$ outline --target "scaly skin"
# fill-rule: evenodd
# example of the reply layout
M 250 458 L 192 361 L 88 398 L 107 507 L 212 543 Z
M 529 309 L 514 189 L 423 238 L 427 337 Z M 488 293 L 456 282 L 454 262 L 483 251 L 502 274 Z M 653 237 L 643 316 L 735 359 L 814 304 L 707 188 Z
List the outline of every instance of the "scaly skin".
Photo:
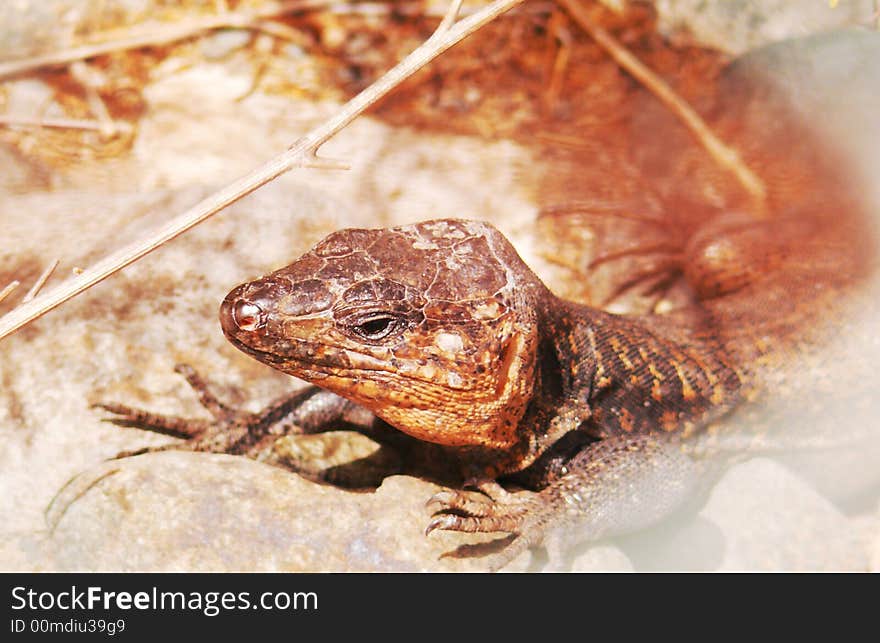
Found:
M 220 309 L 223 332 L 236 347 L 279 370 L 314 383 L 372 411 L 389 424 L 418 439 L 456 448 L 467 477 L 490 479 L 527 468 L 564 434 L 577 429 L 595 438 L 677 431 L 702 423 L 735 401 L 740 382 L 713 339 L 693 336 L 689 345 L 649 329 L 642 323 L 557 299 L 533 273 L 499 232 L 489 224 L 459 220 L 442 220 L 383 230 L 345 230 L 333 234 L 292 265 L 231 291 Z

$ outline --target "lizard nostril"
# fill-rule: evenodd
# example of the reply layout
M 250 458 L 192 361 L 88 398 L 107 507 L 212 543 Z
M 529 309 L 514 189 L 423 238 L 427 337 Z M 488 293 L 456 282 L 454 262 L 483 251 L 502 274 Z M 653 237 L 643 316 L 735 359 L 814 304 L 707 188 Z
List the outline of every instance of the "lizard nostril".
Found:
M 265 325 L 265 315 L 263 310 L 257 305 L 251 302 L 244 300 L 239 300 L 234 305 L 232 311 L 232 316 L 233 320 L 239 329 L 247 331 L 257 330 Z

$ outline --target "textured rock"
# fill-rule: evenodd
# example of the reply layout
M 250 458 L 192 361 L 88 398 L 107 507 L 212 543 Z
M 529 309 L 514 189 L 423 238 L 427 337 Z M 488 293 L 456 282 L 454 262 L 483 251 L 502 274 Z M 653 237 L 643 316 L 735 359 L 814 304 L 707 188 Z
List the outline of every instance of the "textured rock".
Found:
M 385 571 L 481 569 L 481 562 L 440 557 L 465 540 L 451 534 L 422 535 L 429 515 L 423 503 L 438 487 L 412 478 L 390 477 L 375 493 L 351 492 L 313 483 L 274 467 L 231 456 L 166 452 L 110 462 L 83 472 L 69 483 L 54 500 L 46 514 L 50 535 L 19 543 L 21 559 L 37 568 L 64 570 L 136 570 Z M 34 551 L 41 552 L 40 560 L 33 559 Z

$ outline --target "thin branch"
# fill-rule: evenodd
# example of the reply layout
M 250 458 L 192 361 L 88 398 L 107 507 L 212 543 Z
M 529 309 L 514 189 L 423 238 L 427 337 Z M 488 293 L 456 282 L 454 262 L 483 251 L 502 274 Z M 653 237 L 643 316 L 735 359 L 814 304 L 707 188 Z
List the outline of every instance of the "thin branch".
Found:
M 666 84 L 663 80 L 628 51 L 605 30 L 592 22 L 578 0 L 558 0 L 582 29 L 586 31 L 623 68 L 643 84 L 681 120 L 691 131 L 717 163 L 734 174 L 744 189 L 762 206 L 766 199 L 766 188 L 762 180 L 747 167 L 735 150 L 721 141 L 693 109 Z
M 82 482 L 87 474 L 80 474 L 67 481 L 55 494 L 44 511 L 44 516 L 50 536 L 57 527 L 70 507 L 92 489 L 99 485 L 102 481 L 120 472 L 120 468 L 113 468 L 90 480 L 86 483 Z M 59 508 L 55 506 L 63 497 L 65 493 L 72 495 L 70 501 L 65 503 Z
M 449 8 L 443 18 L 440 24 L 432 35 L 431 38 L 438 38 L 447 33 L 457 19 L 462 6 L 463 0 L 452 0 Z
M 379 17 L 392 15 L 423 17 L 444 17 L 449 11 L 434 4 L 426 6 L 423 2 L 402 3 L 391 0 L 387 2 L 365 2 L 361 1 L 347 2 L 334 2 L 326 6 L 326 12 L 338 15 L 346 15 Z M 534 2 L 516 11 L 522 11 L 531 14 L 543 14 L 550 13 L 555 7 L 555 3 L 551 1 L 545 2 Z M 466 17 L 480 10 L 478 7 L 462 7 L 458 13 L 458 17 Z
M 279 40 L 290 42 L 299 46 L 306 46 L 312 44 L 313 40 L 312 37 L 284 23 L 268 19 L 264 19 L 252 24 L 251 29 L 268 35 Z
M 291 12 L 317 9 L 327 6 L 333 0 L 285 0 L 287 1 L 270 2 L 252 11 L 239 11 L 189 19 L 175 23 L 149 24 L 140 28 L 129 29 L 125 37 L 78 46 L 68 49 L 28 58 L 0 63 L 0 79 L 40 68 L 61 66 L 100 55 L 142 47 L 166 44 L 191 37 L 207 31 L 225 28 L 250 28 L 264 19 Z
M 68 49 L 13 61 L 0 62 L 0 79 L 28 72 L 39 68 L 64 66 L 72 62 L 110 53 L 143 47 L 167 44 L 195 36 L 207 31 L 226 28 L 258 29 L 286 39 L 299 40 L 291 38 L 290 30 L 285 30 L 281 25 L 267 26 L 264 20 L 289 13 L 304 12 L 325 9 L 330 12 L 343 15 L 415 15 L 431 17 L 441 15 L 434 7 L 413 6 L 395 6 L 391 3 L 338 3 L 333 0 L 288 0 L 268 3 L 252 11 L 241 10 L 158 25 L 153 24 L 138 28 L 129 28 L 124 37 L 76 46 Z M 528 8 L 529 12 L 540 13 L 547 12 L 549 3 L 541 3 Z M 478 12 L 474 9 L 462 9 L 458 14 L 470 17 Z
M 14 280 L 6 285 L 0 292 L 0 302 L 7 298 L 20 284 L 19 280 Z
M 324 157 L 319 157 L 313 150 L 308 153 L 306 153 L 297 167 L 320 169 L 343 170 L 347 170 L 351 169 L 351 165 L 343 160 Z
M 80 60 L 73 62 L 70 66 L 71 76 L 78 81 L 84 90 L 87 103 L 92 114 L 100 124 L 101 135 L 108 139 L 113 137 L 116 133 L 115 124 L 106 105 L 98 92 L 98 88 L 101 82 L 85 62 Z
M 570 61 L 573 40 L 571 34 L 564 24 L 561 24 L 562 14 L 557 11 L 552 13 L 548 25 L 548 31 L 554 42 L 558 43 L 551 67 L 551 76 L 543 97 L 544 110 L 548 113 L 553 110 L 557 102 L 564 83 L 565 73 Z
M 487 23 L 525 0 L 497 0 L 470 16 L 462 19 L 450 27 L 441 38 L 430 38 L 371 85 L 346 103 L 339 111 L 298 140 L 286 151 L 193 206 L 145 238 L 137 241 L 104 258 L 78 275 L 69 279 L 55 288 L 16 308 L 0 319 L 0 339 L 94 285 L 173 239 L 227 206 L 291 169 L 308 163 L 320 146 L 347 125 L 366 109 L 403 81 L 439 55 Z
M 59 260 L 57 259 L 49 265 L 39 277 L 31 288 L 21 301 L 22 304 L 29 302 L 35 298 L 59 264 Z
M 70 129 L 101 131 L 103 126 L 98 121 L 91 119 L 47 118 L 41 118 L 24 116 L 8 115 L 0 115 L 0 126 L 19 127 L 38 127 Z M 124 121 L 114 121 L 114 128 L 116 132 L 126 132 L 131 130 L 131 125 Z

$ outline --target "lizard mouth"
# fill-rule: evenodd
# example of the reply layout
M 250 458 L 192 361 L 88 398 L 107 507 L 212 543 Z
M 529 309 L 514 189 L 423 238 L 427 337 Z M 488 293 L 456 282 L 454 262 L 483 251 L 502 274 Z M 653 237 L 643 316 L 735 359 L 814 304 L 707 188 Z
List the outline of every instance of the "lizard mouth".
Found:
M 460 378 L 440 378 L 437 374 L 441 369 L 430 367 L 413 368 L 408 372 L 401 370 L 399 363 L 341 346 L 324 344 L 317 346 L 304 340 L 288 339 L 273 345 L 272 350 L 262 349 L 233 336 L 229 339 L 238 349 L 278 370 L 311 382 L 333 378 L 357 382 L 371 380 L 379 384 L 388 384 L 394 381 L 407 380 L 419 385 L 429 385 L 442 388 L 451 392 L 462 392 L 468 388 Z
M 411 381 L 413 387 L 420 388 L 426 385 L 441 388 L 451 393 L 464 391 L 473 388 L 466 379 L 448 371 L 439 364 L 429 364 L 395 357 L 390 349 L 379 354 L 325 341 L 319 343 L 308 337 L 296 337 L 291 327 L 273 320 L 272 301 L 264 301 L 239 287 L 232 291 L 221 304 L 219 315 L 221 327 L 228 340 L 241 351 L 278 370 L 311 382 L 316 382 L 333 378 L 355 382 L 370 380 L 382 386 L 398 381 Z M 287 331 L 281 331 L 282 325 L 287 327 Z
M 380 358 L 374 355 L 353 350 L 348 347 L 323 344 L 319 346 L 302 339 L 285 339 L 272 342 L 271 349 L 260 347 L 260 336 L 254 333 L 243 332 L 239 334 L 226 333 L 229 340 L 239 350 L 276 369 L 304 380 L 318 384 L 332 378 L 338 381 L 360 382 L 370 380 L 381 386 L 389 385 L 395 381 L 409 381 L 413 383 L 404 388 L 415 389 L 427 385 L 444 389 L 450 393 L 461 392 L 470 388 L 459 378 L 438 378 L 439 369 L 428 367 L 414 368 L 409 372 L 401 371 L 399 363 L 388 358 Z

